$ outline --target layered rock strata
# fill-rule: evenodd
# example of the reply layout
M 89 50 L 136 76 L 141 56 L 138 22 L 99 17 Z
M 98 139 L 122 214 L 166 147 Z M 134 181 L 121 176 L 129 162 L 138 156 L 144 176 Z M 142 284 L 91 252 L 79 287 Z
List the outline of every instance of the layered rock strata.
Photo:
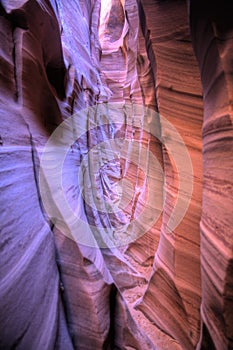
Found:
M 231 20 L 232 6 L 226 1 L 224 5 L 212 4 L 206 9 L 197 1 L 107 0 L 66 1 L 62 0 L 2 0 L 0 7 L 1 65 L 0 102 L 2 126 L 0 138 L 1 164 L 1 225 L 0 348 L 41 349 L 185 349 L 232 349 L 232 253 L 231 224 L 232 102 L 232 25 Z M 141 297 L 136 304 L 136 311 L 132 310 L 131 299 L 135 301 L 137 293 Z
M 202 277 L 202 302 L 201 306 L 202 326 L 202 335 L 198 349 L 205 349 L 213 348 L 220 349 L 231 349 L 233 345 L 232 321 L 233 317 L 232 292 L 232 252 L 233 244 L 231 231 L 232 223 L 232 172 L 233 154 L 232 95 L 233 88 L 232 73 L 232 60 L 233 56 L 232 45 L 232 36 L 233 32 L 232 15 L 233 5 L 229 2 L 215 3 L 207 11 L 206 3 L 202 4 L 198 2 L 191 1 L 189 7 L 191 30 L 193 43 L 200 69 L 203 88 L 204 111 L 203 132 L 203 147 L 204 175 L 203 202 L 201 222 L 201 255 Z
M 156 62 L 155 78 L 158 107 L 161 117 L 171 122 L 181 136 L 182 140 L 176 140 L 174 131 L 162 122 L 161 130 L 164 144 L 163 153 L 165 180 L 164 188 L 165 192 L 165 199 L 159 246 L 155 256 L 153 272 L 146 292 L 138 308 L 144 312 L 150 320 L 154 322 L 168 334 L 179 342 L 183 349 L 194 349 L 199 339 L 200 325 L 200 316 L 199 312 L 201 297 L 200 272 L 200 253 L 199 246 L 200 242 L 199 225 L 201 210 L 202 184 L 202 151 L 201 144 L 202 110 L 201 87 L 198 68 L 193 51 L 189 34 L 189 27 L 186 15 L 186 4 L 182 1 L 174 2 L 144 1 L 143 5 L 148 26 L 151 30 L 151 40 Z M 174 217 L 174 223 L 170 220 L 173 212 L 179 207 Z M 187 147 L 188 157 L 186 157 L 186 151 L 182 146 L 182 142 Z M 183 211 L 182 221 L 178 221 L 179 214 Z M 178 153 L 180 158 L 176 158 Z

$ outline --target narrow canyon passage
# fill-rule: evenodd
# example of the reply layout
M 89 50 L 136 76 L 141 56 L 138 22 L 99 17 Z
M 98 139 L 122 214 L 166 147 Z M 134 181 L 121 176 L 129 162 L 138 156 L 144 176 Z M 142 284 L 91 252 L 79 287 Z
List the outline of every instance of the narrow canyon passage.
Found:
M 0 0 L 0 7 L 0 103 L 1 115 L 0 150 L 1 157 L 0 178 L 1 226 L 0 245 L 0 349 L 123 350 L 224 350 L 233 349 L 233 241 L 232 237 L 233 181 L 233 108 L 233 4 L 226 0 L 207 5 L 207 1 L 179 0 Z

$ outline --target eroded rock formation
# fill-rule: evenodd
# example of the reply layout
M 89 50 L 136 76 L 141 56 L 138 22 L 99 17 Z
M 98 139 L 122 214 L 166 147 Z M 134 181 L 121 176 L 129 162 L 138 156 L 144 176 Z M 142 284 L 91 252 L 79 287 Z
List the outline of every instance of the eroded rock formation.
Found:
M 232 210 L 232 165 L 233 161 L 232 128 L 232 93 L 233 89 L 232 72 L 232 60 L 233 56 L 232 45 L 232 35 L 233 31 L 231 18 L 232 4 L 224 1 L 224 7 L 214 3 L 210 10 L 201 10 L 201 4 L 191 2 L 190 7 L 191 28 L 194 48 L 199 64 L 203 89 L 204 110 L 203 133 L 203 146 L 204 182 L 201 226 L 202 297 L 201 315 L 202 321 L 202 338 L 199 348 L 210 348 L 209 342 L 212 338 L 213 347 L 217 349 L 229 349 L 233 348 L 232 323 L 233 308 L 232 303 L 232 237 L 231 230 L 232 218 L 231 214 Z
M 0 138 L 1 162 L 1 224 L 0 349 L 7 349 L 152 349 L 212 349 L 223 350 L 233 348 L 232 265 L 232 165 L 233 159 L 232 96 L 232 5 L 226 1 L 221 4 L 210 4 L 207 11 L 204 4 L 197 1 L 107 0 L 39 0 L 2 0 L 0 7 L 1 67 L 0 102 L 2 128 Z

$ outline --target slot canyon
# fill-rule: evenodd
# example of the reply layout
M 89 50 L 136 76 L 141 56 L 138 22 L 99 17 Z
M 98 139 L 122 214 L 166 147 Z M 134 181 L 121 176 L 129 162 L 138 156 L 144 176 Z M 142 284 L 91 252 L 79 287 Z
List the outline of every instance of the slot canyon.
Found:
M 1 157 L 0 176 L 1 229 L 0 243 L 0 349 L 35 350 L 233 350 L 233 52 L 233 1 L 166 0 L 0 0 L 0 107 L 1 111 L 0 152 Z

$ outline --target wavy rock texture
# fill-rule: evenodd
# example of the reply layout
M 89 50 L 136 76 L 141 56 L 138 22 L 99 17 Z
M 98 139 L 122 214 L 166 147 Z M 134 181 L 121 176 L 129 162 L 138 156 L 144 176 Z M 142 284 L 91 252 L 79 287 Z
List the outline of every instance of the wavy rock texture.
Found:
M 102 84 L 98 69 L 98 55 L 99 46 L 95 27 L 99 17 L 100 6 L 96 3 L 86 2 L 79 4 L 74 1 L 65 6 L 63 2 L 41 2 L 29 1 L 24 3 L 4 3 L 1 9 L 2 41 L 4 45 L 2 51 L 2 74 L 6 73 L 6 79 L 2 79 L 2 105 L 3 133 L 1 137 L 1 146 L 3 165 L 1 169 L 3 194 L 2 199 L 4 231 L 1 244 L 3 256 L 2 267 L 1 304 L 3 304 L 1 326 L 1 348 L 19 347 L 24 348 L 47 349 L 60 348 L 65 349 L 74 348 L 87 349 L 128 348 L 149 349 L 155 347 L 134 321 L 121 294 L 122 290 L 141 283 L 145 280 L 126 260 L 120 251 L 113 247 L 106 247 L 102 250 L 84 246 L 61 234 L 49 219 L 44 209 L 39 186 L 39 159 L 44 145 L 52 131 L 58 126 L 62 119 L 91 104 L 99 98 L 105 101 L 111 91 Z M 79 206 L 80 210 L 86 209 L 89 220 L 95 220 L 96 212 L 85 207 L 75 177 L 78 173 L 80 156 L 85 154 L 90 147 L 88 135 L 84 134 L 77 146 L 68 155 L 63 169 L 64 185 L 71 206 Z M 75 11 L 80 21 L 68 22 Z M 94 34 L 90 36 L 88 23 L 91 21 Z M 10 126 L 14 121 L 17 126 L 16 134 Z M 14 214 L 10 215 L 13 203 L 17 203 Z M 19 204 L 20 198 L 24 198 L 25 206 Z M 75 29 L 75 36 L 70 31 Z M 16 293 L 20 290 L 20 298 Z
M 216 4 L 212 6 L 210 11 L 202 11 L 200 4 L 190 1 L 190 15 L 192 34 L 195 52 L 199 63 L 203 87 L 204 103 L 203 141 L 204 171 L 203 208 L 201 222 L 201 251 L 202 273 L 202 305 L 201 309 L 202 321 L 202 337 L 198 348 L 205 349 L 210 348 L 209 339 L 213 343 L 212 347 L 218 349 L 231 349 L 233 345 L 232 320 L 233 315 L 232 294 L 232 253 L 233 249 L 231 232 L 232 222 L 232 170 L 233 154 L 232 97 L 233 86 L 232 73 L 232 60 L 233 56 L 232 43 L 233 26 L 231 14 L 233 9 L 232 4 L 225 2 L 221 6 Z
M 197 1 L 186 1 L 118 0 L 30 0 L 18 1 L 2 0 L 0 7 L 1 65 L 0 102 L 2 125 L 0 139 L 1 163 L 1 224 L 0 349 L 129 349 L 144 350 L 213 349 L 232 349 L 232 241 L 231 237 L 232 185 L 231 179 L 232 151 L 232 6 L 228 4 L 208 4 L 208 11 Z
M 1 286 L 0 290 L 1 308 L 0 324 L 1 332 L 0 349 L 18 348 L 25 349 L 39 348 L 50 349 L 54 348 L 63 349 L 73 349 L 66 323 L 59 288 L 59 275 L 56 263 L 54 240 L 49 224 L 45 221 L 42 211 L 40 200 L 36 171 L 39 161 L 36 146 L 41 144 L 46 138 L 47 129 L 44 122 L 47 115 L 48 124 L 53 119 L 52 110 L 59 111 L 47 79 L 42 79 L 44 72 L 37 60 L 32 60 L 36 56 L 39 60 L 43 51 L 40 44 L 40 50 L 33 51 L 30 45 L 36 47 L 37 38 L 35 33 L 27 31 L 28 24 L 25 15 L 26 10 L 17 12 L 7 15 L 1 6 L 1 126 L 1 206 L 2 210 L 1 227 Z M 25 4 L 39 16 L 33 18 L 39 20 L 54 37 L 58 34 L 54 44 L 61 48 L 59 41 L 59 30 L 55 34 L 48 18 L 36 3 Z M 51 116 L 47 110 L 48 103 L 51 103 Z M 59 60 L 59 49 L 56 56 Z M 41 95 L 44 89 L 46 95 Z
M 161 127 L 164 145 L 163 152 L 165 179 L 165 199 L 160 240 L 155 257 L 153 271 L 148 287 L 144 296 L 138 307 L 150 320 L 154 322 L 169 335 L 178 341 L 183 349 L 194 349 L 199 339 L 200 325 L 200 317 L 199 312 L 201 296 L 200 275 L 200 256 L 199 245 L 200 241 L 199 226 L 201 212 L 202 178 L 201 130 L 202 124 L 202 109 L 201 88 L 198 69 L 193 52 L 189 35 L 189 27 L 186 18 L 186 5 L 183 1 L 173 2 L 143 1 L 147 25 L 151 30 L 151 41 L 156 60 L 155 78 L 159 112 L 165 118 L 172 123 L 181 136 L 188 150 L 192 166 L 189 170 L 188 160 L 185 155 L 185 151 L 179 143 L 174 139 L 174 132 L 163 123 Z M 184 209 L 182 221 L 174 226 L 169 220 L 173 210 L 180 205 L 180 212 Z M 177 156 L 178 151 L 180 155 L 181 168 Z M 180 204 L 176 203 L 177 198 L 181 200 Z M 172 232 L 168 226 L 173 225 Z M 189 192 L 193 185 L 193 193 Z M 187 212 L 185 209 L 187 200 Z M 178 211 L 176 217 L 180 216 Z

